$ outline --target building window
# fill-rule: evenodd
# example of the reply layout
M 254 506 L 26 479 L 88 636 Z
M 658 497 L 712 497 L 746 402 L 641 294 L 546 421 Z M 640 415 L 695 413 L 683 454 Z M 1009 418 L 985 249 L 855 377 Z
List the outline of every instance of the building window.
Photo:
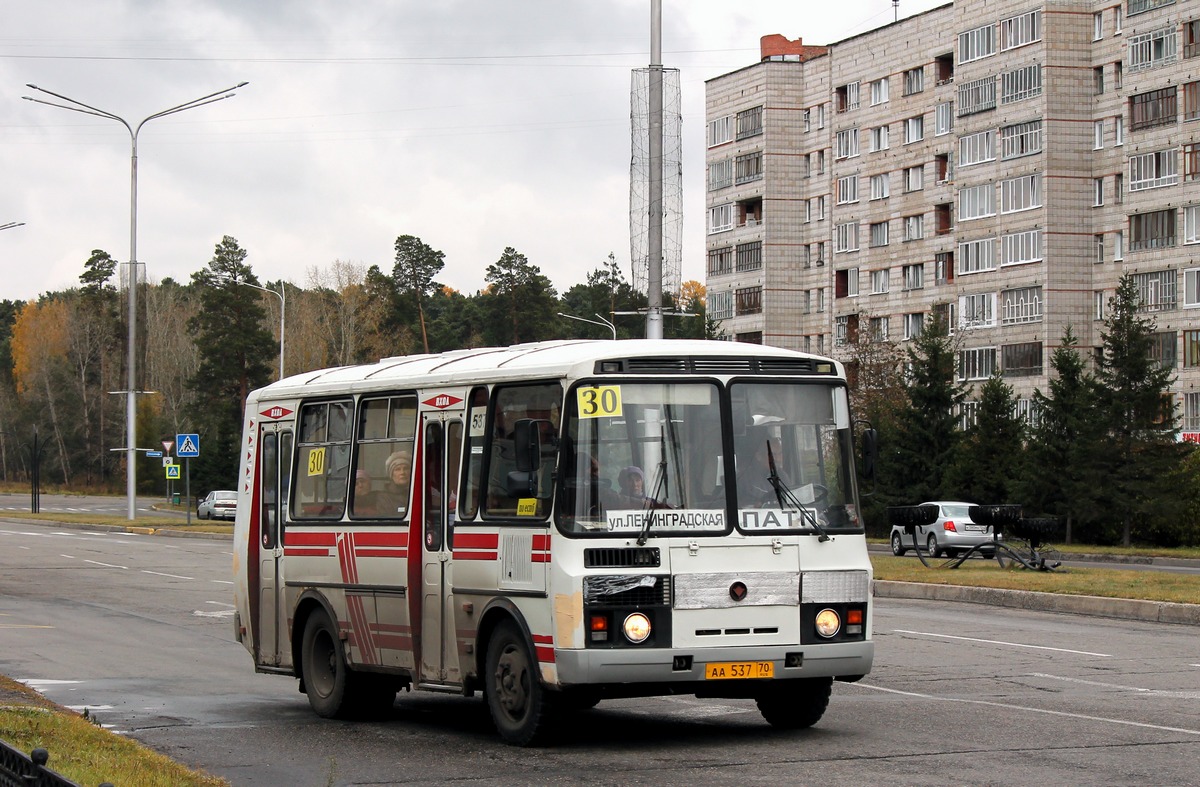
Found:
M 1119 115 L 1114 117 L 1114 146 L 1124 146 L 1124 117 Z
M 1041 120 L 1007 126 L 1000 129 L 1001 157 L 1005 160 L 1034 154 L 1042 151 L 1042 123 Z
M 737 114 L 736 121 L 737 129 L 736 138 L 739 140 L 759 135 L 763 133 L 763 108 L 759 106 L 742 111 Z
M 903 290 L 914 290 L 923 289 L 923 274 L 924 268 L 923 264 L 911 264 L 902 266 L 903 286 Z
M 1041 342 L 1031 342 L 1001 346 L 1001 363 L 1003 376 L 1010 377 L 1036 376 L 1042 374 L 1043 368 L 1043 346 Z
M 923 116 L 917 116 L 905 119 L 905 144 L 907 144 L 923 140 L 924 136 L 923 125 Z
M 762 241 L 754 241 L 736 245 L 736 270 L 739 272 L 746 272 L 759 270 L 763 267 L 762 250 Z
M 1093 207 L 1104 206 L 1104 179 L 1102 178 L 1093 178 L 1093 184 L 1094 198 Z
M 1184 308 L 1195 308 L 1200 307 L 1200 268 L 1191 268 L 1183 271 L 1184 281 L 1184 300 L 1183 304 Z
M 1174 4 L 1176 0 L 1128 0 L 1128 15 L 1130 16 L 1160 7 L 1168 5 Z
M 958 245 L 958 273 L 967 274 L 996 269 L 995 250 L 995 243 L 993 237 L 978 240 L 963 242 Z
M 1042 81 L 1041 66 L 1036 64 L 1001 74 L 1001 104 L 1008 104 L 1040 95 L 1042 91 Z
M 1129 251 L 1137 251 L 1174 247 L 1176 243 L 1176 213 L 1174 208 L 1131 215 L 1129 219 L 1130 238 Z
M 725 247 L 721 248 L 708 250 L 708 276 L 717 276 L 731 273 L 733 269 L 733 251 L 732 247 Z
M 1103 94 L 1105 89 L 1104 80 L 1104 66 L 1098 66 L 1093 68 L 1093 92 L 1095 95 L 1099 95 Z
M 1139 311 L 1156 312 L 1175 308 L 1177 304 L 1177 274 L 1174 269 L 1154 272 L 1134 274 L 1131 277 L 1138 293 Z
M 903 241 L 910 241 L 924 238 L 923 229 L 923 215 L 904 216 L 903 219 L 904 234 Z
M 1200 205 L 1191 205 L 1183 208 L 1183 238 L 1182 243 L 1190 245 L 1200 243 Z
M 923 331 L 924 313 L 910 313 L 904 315 L 904 329 L 903 338 L 906 340 L 912 340 L 918 338 Z
M 990 183 L 969 187 L 965 187 L 959 190 L 958 215 L 960 220 L 965 221 L 995 215 L 995 187 Z
M 1104 147 L 1104 120 L 1094 121 L 1093 136 L 1093 149 L 1098 150 Z
M 1041 40 L 1042 36 L 1041 25 L 1041 10 L 1036 10 L 1000 21 L 1000 46 L 1002 51 L 1009 50 Z
M 1178 42 L 1175 28 L 1171 26 L 1162 28 L 1146 33 L 1129 37 L 1127 44 L 1128 48 L 1127 61 L 1131 73 L 1156 67 L 1175 62 L 1178 52 Z
M 1200 55 L 1200 18 L 1184 22 L 1182 26 L 1183 42 L 1183 56 L 1185 59 L 1195 57 Z
M 1095 234 L 1093 237 L 1094 252 L 1093 257 L 1094 264 L 1101 264 L 1105 262 L 1104 245 L 1104 234 Z
M 835 298 L 853 297 L 857 297 L 859 293 L 859 268 L 851 268 L 841 271 L 835 272 Z
M 740 184 L 760 180 L 763 176 L 762 162 L 763 158 L 762 151 L 737 156 L 735 160 L 735 183 Z
M 1042 287 L 1035 286 L 1005 290 L 1001 292 L 1001 320 L 1003 325 L 1009 325 L 1042 321 Z
M 735 310 L 737 315 L 742 315 L 757 314 L 762 312 L 762 287 L 759 286 L 736 289 L 734 293 Z
M 870 152 L 876 152 L 889 149 L 889 126 L 885 125 L 870 129 Z
M 837 132 L 835 139 L 835 158 L 839 160 L 857 156 L 859 155 L 859 132 L 857 128 Z
M 995 373 L 996 351 L 995 347 L 979 348 L 960 351 L 959 362 L 959 380 L 974 380 L 987 379 Z
M 996 108 L 996 77 L 985 77 L 959 86 L 957 96 L 958 110 L 956 114 L 960 117 Z
M 1096 41 L 1101 40 L 1103 36 L 1103 12 L 1095 12 L 1093 15 L 1093 40 Z
M 870 340 L 874 342 L 885 342 L 889 340 L 889 317 L 874 317 L 869 319 L 869 332 Z
M 889 197 L 889 173 L 874 175 L 870 177 L 871 200 L 885 199 Z
M 1185 367 L 1191 367 L 1200 366 L 1200 330 L 1183 330 L 1183 358 Z
M 706 313 L 714 319 L 727 319 L 733 317 L 733 293 L 730 291 L 722 292 L 710 292 L 706 300 Z
M 733 229 L 734 213 L 734 203 L 725 203 L 725 204 L 714 206 L 710 208 L 709 217 L 709 234 L 712 234 Z
M 835 89 L 835 111 L 840 113 L 859 108 L 859 82 L 854 82 L 839 87 Z
M 1188 121 L 1200 119 L 1200 81 L 1194 81 L 1183 84 L 1183 100 L 1184 104 L 1183 113 L 1183 120 Z
M 729 142 L 733 140 L 733 116 L 725 116 L 710 121 L 709 126 L 709 148 Z
M 1163 368 L 1174 368 L 1177 364 L 1177 333 L 1173 332 L 1159 332 L 1150 335 L 1151 342 L 1148 355 L 1151 361 L 1157 361 Z
M 1114 175 L 1114 202 L 1121 205 L 1124 201 L 1124 176 L 1121 172 Z
M 924 87 L 924 71 L 923 67 L 920 67 L 908 70 L 903 73 L 903 95 L 906 96 L 922 92 Z
M 1114 261 L 1122 261 L 1124 258 L 1124 231 L 1118 231 L 1113 233 L 1114 241 Z
M 959 166 L 965 167 L 995 160 L 995 152 L 996 132 L 993 128 L 992 129 L 964 136 L 959 138 Z
M 1169 149 L 1160 151 L 1144 153 L 1131 156 L 1129 160 L 1129 188 L 1131 192 L 1173 185 L 1179 182 L 1178 149 Z
M 937 104 L 935 108 L 935 136 L 941 136 L 950 133 L 953 129 L 953 102 L 948 101 Z
M 935 283 L 938 285 L 945 285 L 954 280 L 954 274 L 955 264 L 953 252 L 940 252 L 935 255 Z
M 836 181 L 837 196 L 836 200 L 838 205 L 845 204 L 854 203 L 858 201 L 858 176 L 840 177 Z
M 729 159 L 725 159 L 721 161 L 712 162 L 709 166 L 709 191 L 715 191 L 730 186 L 733 182 L 733 162 Z
M 908 167 L 904 171 L 904 189 L 906 193 L 909 192 L 918 191 L 923 189 L 923 166 Z
M 1005 180 L 1000 182 L 1001 204 L 1001 213 L 1012 213 L 1036 208 L 1041 206 L 1041 174 L 1036 174 Z
M 1039 261 L 1043 260 L 1042 243 L 1042 231 L 1038 229 L 1004 235 L 1001 239 L 1001 265 L 1014 265 Z
M 870 83 L 870 103 L 872 107 L 889 101 L 889 82 L 886 77 Z
M 870 235 L 869 243 L 870 247 L 880 247 L 888 245 L 889 241 L 889 222 L 872 223 L 869 227 Z
M 995 326 L 995 314 L 996 300 L 996 293 L 983 293 L 979 294 L 960 296 L 959 303 L 960 327 L 965 329 Z
M 958 60 L 960 64 L 977 60 L 995 54 L 996 50 L 995 29 L 995 24 L 990 24 L 959 34 L 959 56 Z
M 1174 123 L 1177 117 L 1177 90 L 1175 85 L 1131 96 L 1129 100 L 1131 122 L 1130 126 L 1133 131 Z
M 739 343 L 747 343 L 761 345 L 763 344 L 763 335 L 762 331 L 753 331 L 751 332 L 747 332 L 737 333 L 735 336 L 735 341 Z
M 859 249 L 858 236 L 859 225 L 857 221 L 840 224 L 835 227 L 834 249 L 834 253 L 840 253 L 857 251 Z
M 885 269 L 870 272 L 871 290 L 871 294 L 881 294 L 889 292 L 889 271 Z
M 1182 428 L 1191 431 L 1200 430 L 1200 393 L 1192 392 L 1184 393 L 1184 411 Z

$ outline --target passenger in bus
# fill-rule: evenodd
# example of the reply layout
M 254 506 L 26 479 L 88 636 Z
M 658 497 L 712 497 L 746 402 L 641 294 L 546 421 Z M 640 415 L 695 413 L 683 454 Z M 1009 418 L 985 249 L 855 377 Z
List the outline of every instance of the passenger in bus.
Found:
M 379 515 L 392 516 L 403 513 L 407 510 L 412 466 L 412 455 L 410 450 L 402 449 L 389 455 L 385 463 L 388 481 L 379 496 Z
M 363 468 L 356 471 L 352 508 L 352 515 L 357 516 L 375 516 L 380 514 L 379 503 L 379 493 L 371 490 L 372 480 L 369 474 Z
M 620 493 L 624 504 L 639 508 L 643 505 L 645 497 L 645 486 L 644 474 L 640 467 L 634 466 L 627 466 L 621 470 L 618 476 L 618 483 L 620 487 Z

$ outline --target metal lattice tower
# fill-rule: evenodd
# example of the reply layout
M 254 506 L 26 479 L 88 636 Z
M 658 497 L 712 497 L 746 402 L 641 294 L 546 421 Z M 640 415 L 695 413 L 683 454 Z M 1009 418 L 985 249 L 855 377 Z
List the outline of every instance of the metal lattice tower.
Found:
M 681 113 L 680 75 L 678 69 L 658 68 L 662 78 L 663 108 L 662 135 L 662 283 L 663 293 L 670 293 L 677 304 L 681 283 L 683 212 Z M 649 272 L 650 160 L 650 84 L 652 68 L 645 68 L 632 71 L 631 108 L 631 130 L 632 148 L 630 182 L 630 240 L 632 284 L 640 292 L 647 293 Z

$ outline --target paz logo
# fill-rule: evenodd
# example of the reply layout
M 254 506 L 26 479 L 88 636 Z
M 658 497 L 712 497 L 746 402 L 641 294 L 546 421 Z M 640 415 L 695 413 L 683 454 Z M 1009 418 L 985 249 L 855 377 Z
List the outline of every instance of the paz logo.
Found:
M 445 409 L 461 403 L 463 399 L 459 397 L 448 394 L 437 394 L 421 402 L 428 406 L 439 409 Z

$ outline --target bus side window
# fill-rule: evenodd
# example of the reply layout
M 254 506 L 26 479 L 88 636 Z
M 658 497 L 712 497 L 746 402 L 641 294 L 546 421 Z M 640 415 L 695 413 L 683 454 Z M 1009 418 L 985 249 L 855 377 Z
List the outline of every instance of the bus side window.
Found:
M 487 411 L 488 397 L 487 388 L 477 386 L 469 396 L 467 457 L 463 464 L 462 494 L 459 501 L 459 515 L 462 520 L 469 521 L 474 519 L 479 509 L 485 446 L 487 435 Z
M 562 387 L 557 383 L 497 387 L 493 397 L 492 414 L 492 432 L 487 452 L 487 491 L 485 513 L 491 515 L 543 518 L 549 514 L 549 505 L 552 495 L 552 480 L 557 454 L 556 450 L 562 401 Z M 543 447 L 534 476 L 538 480 L 536 492 L 527 496 L 510 496 L 508 486 L 509 473 L 517 470 L 514 436 L 516 422 L 530 419 L 541 434 L 544 429 Z

